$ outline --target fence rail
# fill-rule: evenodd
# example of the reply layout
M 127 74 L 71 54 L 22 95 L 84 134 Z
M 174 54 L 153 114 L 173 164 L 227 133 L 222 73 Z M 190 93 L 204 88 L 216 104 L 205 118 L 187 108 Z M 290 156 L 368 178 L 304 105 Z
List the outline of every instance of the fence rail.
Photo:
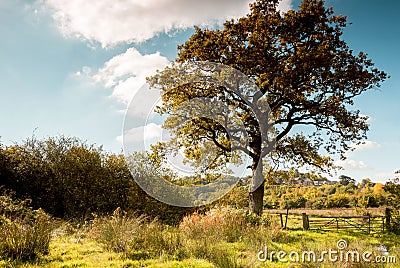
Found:
M 335 231 L 344 230 L 359 231 L 367 233 L 377 233 L 385 231 L 385 217 L 381 216 L 309 216 L 303 213 L 303 229 L 308 230 L 316 230 Z
M 370 234 L 373 233 L 378 233 L 382 232 L 390 226 L 390 210 L 386 210 L 385 216 L 333 216 L 311 215 L 307 215 L 306 213 L 298 214 L 289 214 L 288 209 L 286 213 L 277 213 L 280 217 L 280 221 L 282 228 L 287 229 L 288 217 L 301 217 L 300 221 L 302 221 L 302 228 L 305 230 L 312 230 L 335 231 L 343 230 L 354 231 L 358 231 Z

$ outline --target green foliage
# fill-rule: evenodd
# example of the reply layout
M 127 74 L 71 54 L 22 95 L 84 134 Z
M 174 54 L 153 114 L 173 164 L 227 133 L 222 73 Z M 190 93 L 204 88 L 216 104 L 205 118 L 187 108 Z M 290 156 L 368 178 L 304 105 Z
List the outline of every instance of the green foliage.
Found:
M 131 177 L 129 172 L 125 167 L 123 156 L 117 156 L 104 153 L 100 147 L 89 146 L 74 138 L 59 137 L 40 141 L 34 138 L 26 140 L 24 144 L 12 146 L 4 149 L 0 153 L 5 160 L 3 164 L 7 166 L 8 174 L 0 174 L 2 183 L 8 188 L 14 190 L 19 197 L 28 197 L 32 199 L 32 205 L 37 208 L 42 207 L 48 212 L 56 216 L 86 216 L 93 212 L 99 213 L 111 211 L 117 207 L 126 205 L 128 189 L 131 185 Z
M 195 213 L 188 216 L 183 219 L 179 226 L 180 230 L 189 238 L 194 239 L 199 239 L 206 233 L 210 239 L 217 241 L 224 240 L 230 242 L 242 241 L 245 232 L 247 234 L 246 230 L 251 230 L 252 227 L 261 225 L 268 226 L 269 222 L 267 218 L 254 215 L 248 211 L 234 209 L 226 207 L 212 209 L 203 215 Z
M 226 247 L 223 247 L 219 244 L 212 243 L 208 238 L 199 241 L 195 241 L 187 245 L 187 250 L 195 257 L 201 259 L 205 259 L 211 262 L 217 267 L 230 267 L 234 268 L 245 267 L 238 259 L 235 253 L 230 250 Z
M 396 209 L 400 209 L 400 188 L 399 177 L 396 177 L 391 180 L 388 181 L 384 187 L 384 191 L 390 193 L 389 200 L 389 205 Z M 400 174 L 400 172 L 395 172 L 398 174 Z
M 242 185 L 239 182 L 235 187 L 219 200 L 215 202 L 218 206 L 232 207 L 238 209 L 244 209 L 248 207 L 248 186 Z
M 20 261 L 32 260 L 49 253 L 50 234 L 55 227 L 55 223 L 49 215 L 40 210 L 33 210 L 26 205 L 26 202 L 18 201 L 8 194 L 4 194 L 0 196 L 0 259 L 8 259 Z
M 47 254 L 49 250 L 50 235 L 52 230 L 51 221 L 49 216 L 42 212 L 38 212 L 34 220 L 32 221 L 24 219 L 18 219 L 8 222 L 6 221 L 1 224 L 0 229 L 0 255 L 4 258 L 10 258 L 16 260 L 30 260 L 38 257 L 44 254 Z
M 243 131 L 237 122 L 244 122 L 245 130 L 249 138 L 248 145 L 237 148 L 253 159 L 252 171 L 254 175 L 259 174 L 256 170 L 258 162 L 268 154 L 276 156 L 276 164 L 284 163 L 299 166 L 311 165 L 325 170 L 333 167 L 333 158 L 328 155 L 340 154 L 342 158 L 346 157 L 345 152 L 350 149 L 350 144 L 365 139 L 368 128 L 367 117 L 361 116 L 359 110 L 351 110 L 356 97 L 375 87 L 379 87 L 387 77 L 386 73 L 378 70 L 364 52 L 354 53 L 343 39 L 343 32 L 348 24 L 345 16 L 335 14 L 333 9 L 324 7 L 324 1 L 315 1 L 303 0 L 298 9 L 282 14 L 277 9 L 278 1 L 258 0 L 250 5 L 250 13 L 239 19 L 225 22 L 223 28 L 214 30 L 197 28 L 195 32 L 179 49 L 177 63 L 200 61 L 221 63 L 235 68 L 253 79 L 261 92 L 252 92 L 248 101 L 240 94 L 233 92 L 229 87 L 208 83 L 193 83 L 181 80 L 188 68 L 179 68 L 179 64 L 175 64 L 149 79 L 150 84 L 161 89 L 162 104 L 158 112 L 169 116 L 163 127 L 171 131 L 172 137 L 169 148 L 181 148 L 191 152 L 201 152 L 201 148 L 214 145 L 217 153 L 215 164 L 228 155 L 235 140 L 240 139 Z M 180 104 L 199 97 L 206 97 L 233 107 L 234 115 L 225 113 L 224 120 L 232 124 L 224 126 L 206 116 L 192 120 L 183 120 L 188 112 L 178 113 L 183 109 Z M 263 184 L 250 195 L 250 206 L 256 214 L 260 214 L 263 206 Z M 273 131 L 277 134 L 272 153 L 270 149 L 271 142 L 264 140 Z M 306 126 L 311 131 L 310 135 L 292 131 L 297 126 Z M 189 158 L 198 158 L 198 153 L 185 155 Z M 226 77 L 217 77 L 228 82 Z
M 260 236 L 260 230 L 265 230 L 269 224 L 268 219 L 259 217 L 245 211 L 226 207 L 214 209 L 204 214 L 200 214 L 196 213 L 186 216 L 178 227 L 174 227 L 168 226 L 157 221 L 148 221 L 148 219 L 141 217 L 130 216 L 118 209 L 114 212 L 112 216 L 96 218 L 93 222 L 92 228 L 90 232 L 90 237 L 103 244 L 107 249 L 118 252 L 122 252 L 127 257 L 134 260 L 141 260 L 163 256 L 163 258 L 173 260 L 181 260 L 192 257 L 207 260 L 219 267 L 242 267 L 236 256 L 229 248 L 219 246 L 224 242 L 232 243 L 244 241 L 247 234 L 253 236 Z
M 179 233 L 170 229 L 167 225 L 162 224 L 156 220 L 151 221 L 147 218 L 143 216 L 128 216 L 127 212 L 122 212 L 119 208 L 110 216 L 95 218 L 90 232 L 90 236 L 105 246 L 109 250 L 123 253 L 131 259 L 140 259 L 159 256 L 161 254 L 174 255 L 182 257 L 184 253 L 180 252 L 181 242 L 181 237 Z
M 306 204 L 306 208 L 317 209 L 321 209 L 326 208 L 325 203 L 326 198 L 318 197 L 319 198 L 307 200 Z
M 26 140 L 23 144 L 6 147 L 0 146 L 0 185 L 15 192 L 16 196 L 22 199 L 29 198 L 34 208 L 40 208 L 57 217 L 69 218 L 73 217 L 84 218 L 92 217 L 92 212 L 99 215 L 111 213 L 118 207 L 124 210 L 129 210 L 141 214 L 145 214 L 153 218 L 157 217 L 162 221 L 171 224 L 176 224 L 188 213 L 195 210 L 170 206 L 154 199 L 148 195 L 136 184 L 126 163 L 124 156 L 104 152 L 101 147 L 86 144 L 75 138 L 60 137 L 51 138 L 41 141 L 34 138 Z M 8 207 L 10 213 L 16 208 Z
M 395 172 L 396 176 L 392 179 L 388 181 L 385 185 L 383 189 L 391 195 L 388 198 L 388 205 L 390 205 L 392 209 L 392 216 L 391 227 L 392 231 L 393 231 L 399 234 L 400 232 L 400 182 L 399 184 L 400 179 L 399 178 L 400 170 Z
M 335 194 L 330 196 L 329 196 L 326 202 L 326 207 L 329 208 L 336 208 L 349 207 L 349 201 L 350 201 L 347 195 L 345 194 Z
M 284 209 L 299 208 L 304 208 L 306 204 L 307 201 L 305 197 L 296 194 L 290 193 L 289 193 L 282 196 L 280 204 L 280 208 Z
M 93 221 L 93 226 L 91 230 L 91 236 L 101 243 L 105 245 L 107 249 L 112 250 L 118 252 L 124 252 L 126 253 L 130 251 L 131 241 L 139 236 L 140 230 L 143 226 L 145 219 L 143 216 L 135 217 L 127 217 L 126 213 L 121 212 L 121 208 L 117 208 L 114 212 L 112 216 L 98 218 L 96 217 Z
M 339 180 L 342 185 L 346 186 L 350 184 L 351 183 L 353 183 L 354 185 L 355 181 L 354 179 L 350 177 L 345 175 L 341 175 L 340 177 L 339 175 Z
M 260 218 L 241 210 L 230 208 L 218 208 L 203 214 L 196 213 L 185 217 L 180 226 L 169 226 L 142 216 L 131 215 L 118 209 L 112 215 L 97 217 L 82 228 L 71 230 L 70 224 L 65 223 L 53 233 L 48 255 L 38 254 L 42 257 L 28 262 L 21 260 L 0 260 L 0 267 L 46 267 L 50 268 L 61 267 L 235 267 L 286 267 L 285 264 L 275 261 L 262 264 L 257 259 L 257 252 L 267 246 L 269 250 L 297 251 L 310 250 L 321 252 L 330 248 L 335 249 L 338 239 L 344 239 L 350 244 L 349 249 L 363 252 L 367 250 L 377 254 L 381 253 L 376 250 L 378 244 L 388 248 L 390 255 L 399 257 L 398 237 L 390 233 L 383 233 L 378 236 L 364 235 L 360 233 L 352 233 L 332 232 L 324 233 L 309 231 L 287 231 L 281 229 L 277 218 L 268 217 Z M 323 262 L 309 267 L 337 267 L 337 263 Z M 364 267 L 383 267 L 373 265 L 365 266 L 354 263 L 349 265 Z M 238 225 L 234 221 L 235 217 L 242 224 Z M 396 264 L 388 264 L 387 267 L 397 267 Z M 262 223 L 266 218 L 268 223 Z M 229 232 L 229 227 L 235 231 Z
M 368 188 L 361 188 L 353 183 L 350 183 L 345 186 L 341 184 L 316 186 L 302 186 L 272 185 L 266 187 L 265 208 L 277 209 L 278 208 L 284 209 L 289 208 L 291 209 L 298 208 L 325 209 L 347 207 L 359 208 L 378 207 L 388 205 L 390 194 L 383 189 L 374 192 Z
M 29 206 L 30 200 L 24 200 L 22 201 L 15 198 L 14 193 L 11 192 L 7 190 L 1 189 L 0 190 L 0 215 L 1 215 L 6 218 L 11 219 L 27 217 L 32 217 L 32 210 Z

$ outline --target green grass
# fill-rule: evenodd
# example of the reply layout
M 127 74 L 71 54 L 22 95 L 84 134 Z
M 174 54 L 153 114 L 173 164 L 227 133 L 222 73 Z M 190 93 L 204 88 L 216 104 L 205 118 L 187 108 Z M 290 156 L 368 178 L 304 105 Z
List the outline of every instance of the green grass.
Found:
M 27 262 L 6 260 L 0 261 L 0 267 L 24 267 L 28 268 L 39 267 L 224 267 L 354 267 L 400 267 L 400 245 L 398 236 L 388 233 L 369 235 L 361 233 L 339 232 L 323 232 L 296 230 L 281 230 L 279 225 L 273 223 L 261 224 L 256 224 L 246 215 L 239 211 L 222 209 L 213 211 L 206 215 L 194 215 L 186 218 L 180 226 L 174 227 L 164 225 L 155 221 L 149 222 L 141 218 L 129 217 L 124 214 L 116 214 L 96 220 L 92 225 L 85 225 L 79 228 L 74 228 L 66 223 L 53 233 L 48 254 L 39 256 L 35 261 Z M 370 251 L 378 254 L 377 247 L 383 245 L 389 249 L 389 254 L 397 257 L 397 264 L 351 263 L 338 262 L 332 263 L 327 261 L 322 263 L 286 263 L 278 262 L 276 256 L 273 261 L 260 262 L 257 258 L 258 252 L 266 247 L 271 251 L 281 251 L 290 252 L 294 250 L 299 252 L 312 250 L 316 252 L 332 249 L 337 249 L 337 243 L 341 238 L 349 244 L 346 250 Z M 122 240 L 124 247 L 114 247 Z
M 0 261 L 0 267 L 24 267 L 28 268 L 41 267 L 56 268 L 61 267 L 65 268 L 74 267 L 214 267 L 213 265 L 205 260 L 195 259 L 186 259 L 182 261 L 170 261 L 162 256 L 153 259 L 141 260 L 131 260 L 125 257 L 124 254 L 111 251 L 105 250 L 103 246 L 90 238 L 82 238 L 77 242 L 76 236 L 71 235 L 58 238 L 54 238 L 51 243 L 49 255 L 43 257 L 38 260 L 29 263 L 17 262 Z

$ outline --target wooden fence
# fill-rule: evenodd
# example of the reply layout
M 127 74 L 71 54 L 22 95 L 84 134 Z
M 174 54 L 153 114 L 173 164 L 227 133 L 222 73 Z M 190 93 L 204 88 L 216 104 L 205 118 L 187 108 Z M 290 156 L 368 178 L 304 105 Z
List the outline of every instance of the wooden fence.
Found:
M 390 210 L 386 210 L 385 216 L 332 216 L 312 215 L 308 215 L 305 213 L 300 214 L 296 214 L 282 213 L 277 213 L 280 217 L 280 221 L 282 228 L 287 229 L 288 218 L 290 217 L 294 218 L 297 217 L 301 217 L 300 221 L 302 221 L 302 228 L 305 230 L 340 231 L 338 230 L 358 231 L 370 234 L 371 233 L 377 233 L 382 232 L 390 226 L 390 221 L 391 215 Z
M 303 221 L 303 229 L 308 230 L 314 230 L 335 231 L 344 230 L 355 231 L 359 231 L 370 234 L 371 233 L 377 233 L 385 231 L 385 217 L 381 216 L 309 216 L 303 213 L 302 217 Z

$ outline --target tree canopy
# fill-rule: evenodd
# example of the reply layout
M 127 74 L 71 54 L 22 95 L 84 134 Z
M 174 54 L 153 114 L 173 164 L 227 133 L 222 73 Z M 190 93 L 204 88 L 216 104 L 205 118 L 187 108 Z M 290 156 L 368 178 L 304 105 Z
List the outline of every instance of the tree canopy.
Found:
M 193 99 L 200 96 L 216 98 L 237 108 L 235 112 L 245 122 L 244 126 L 249 142 L 243 151 L 252 158 L 253 181 L 250 191 L 250 206 L 253 212 L 261 214 L 263 206 L 264 180 L 261 161 L 269 153 L 270 159 L 296 166 L 310 165 L 325 170 L 333 167 L 332 155 L 340 154 L 343 159 L 351 144 L 359 142 L 366 138 L 368 117 L 361 115 L 359 110 L 352 108 L 356 97 L 369 90 L 379 87 L 387 77 L 386 73 L 377 69 L 364 52 L 355 53 L 342 38 L 343 31 L 348 24 L 346 16 L 334 14 L 333 8 L 326 8 L 322 0 L 304 0 L 298 9 L 282 13 L 277 10 L 278 0 L 258 0 L 250 5 L 251 12 L 240 19 L 227 21 L 222 29 L 210 30 L 197 27 L 195 32 L 186 43 L 179 46 L 179 53 L 175 63 L 202 61 L 222 63 L 242 72 L 255 82 L 260 91 L 253 94 L 250 102 L 245 101 L 221 85 L 184 84 L 174 88 L 162 87 L 162 104 L 159 111 L 165 114 L 172 115 L 174 108 L 184 101 Z M 220 156 L 231 149 L 232 140 L 220 124 L 206 118 L 199 118 L 180 124 L 165 124 L 164 128 L 170 129 L 175 136 L 175 146 L 188 148 L 192 145 L 198 146 L 202 141 L 213 144 L 219 148 Z M 166 85 L 173 78 L 170 68 L 149 79 L 152 85 Z M 262 139 L 266 133 L 273 130 L 276 134 L 273 153 L 264 149 L 272 145 Z M 257 113 L 251 103 L 266 107 L 267 112 Z M 194 157 L 189 152 L 186 157 Z

